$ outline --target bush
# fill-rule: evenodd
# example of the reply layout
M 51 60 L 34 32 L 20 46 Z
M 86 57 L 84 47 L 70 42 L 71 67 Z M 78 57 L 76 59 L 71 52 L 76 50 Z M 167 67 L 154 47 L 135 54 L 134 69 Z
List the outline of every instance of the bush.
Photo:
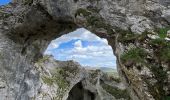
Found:
M 164 39 L 159 38 L 157 39 L 151 40 L 149 43 L 151 46 L 155 48 L 154 51 L 155 51 L 155 55 L 158 57 L 160 61 L 169 62 L 170 62 L 170 42 L 169 42 Z
M 127 90 L 123 90 L 116 88 L 118 87 L 113 87 L 107 84 L 103 83 L 102 85 L 103 89 L 105 89 L 108 93 L 112 95 L 117 99 L 123 98 L 127 100 L 130 100 L 130 98 Z
M 140 48 L 131 48 L 131 49 L 121 55 L 121 61 L 124 63 L 129 62 L 133 62 L 133 64 L 140 63 L 144 64 L 142 63 L 146 62 L 144 61 L 145 59 L 146 53 L 144 49 Z
M 159 29 L 158 36 L 159 34 L 159 37 L 163 39 L 167 37 L 167 31 L 170 30 L 169 28 L 163 28 Z
M 75 16 L 75 17 L 81 14 L 84 16 L 88 16 L 92 13 L 87 10 L 82 8 L 79 8 L 76 13 Z

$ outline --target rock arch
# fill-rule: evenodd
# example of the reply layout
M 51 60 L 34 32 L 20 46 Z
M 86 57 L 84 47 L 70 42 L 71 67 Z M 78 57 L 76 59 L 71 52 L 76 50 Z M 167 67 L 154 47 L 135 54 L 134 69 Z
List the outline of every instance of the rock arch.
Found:
M 84 89 L 84 88 L 81 82 L 78 83 L 73 87 L 69 93 L 69 95 L 67 99 L 68 100 L 95 100 L 96 96 L 95 98 L 95 94 L 88 90 Z
M 152 83 L 146 83 L 141 75 L 144 75 L 150 79 L 149 82 L 154 82 L 159 80 L 153 78 L 151 73 L 155 73 L 145 67 L 144 71 L 136 71 L 135 67 L 129 70 L 126 66 L 130 64 L 122 64 L 120 58 L 122 53 L 131 47 L 140 47 L 146 49 L 149 47 L 144 47 L 145 42 L 141 41 L 136 42 L 135 37 L 128 39 L 123 37 L 130 32 L 139 35 L 148 30 L 149 33 L 152 33 L 152 30 L 163 27 L 167 27 L 170 23 L 169 18 L 169 13 L 164 13 L 170 11 L 166 3 L 160 0 L 158 0 L 155 2 L 148 0 L 125 0 L 79 0 L 13 0 L 13 3 L 0 7 L 0 74 L 0 79 L 2 82 L 2 89 L 0 88 L 1 95 L 2 99 L 19 100 L 29 100 L 34 97 L 37 93 L 39 84 L 38 81 L 38 72 L 36 72 L 33 66 L 36 60 L 41 57 L 43 51 L 44 51 L 51 40 L 71 31 L 79 27 L 84 27 L 86 28 L 100 37 L 107 38 L 110 44 L 115 52 L 114 52 L 118 59 L 118 68 L 123 81 L 128 85 L 131 95 L 132 99 L 137 100 L 149 100 L 154 99 L 158 100 L 164 96 L 169 95 L 169 86 L 167 85 L 164 87 L 164 83 L 162 83 L 163 86 L 159 86 L 152 90 L 153 89 L 148 86 Z M 166 65 L 161 65 L 161 69 L 163 68 L 167 69 Z M 155 63 L 154 59 L 150 58 L 151 62 Z M 155 76 L 160 75 L 156 71 Z M 162 91 L 163 95 L 158 93 Z M 167 78 L 164 79 L 159 81 L 167 80 Z M 166 90 L 163 90 L 163 87 L 166 88 Z M 149 48 L 150 50 L 155 48 Z M 154 81 L 150 81 L 153 79 Z M 160 91 L 157 93 L 156 91 Z

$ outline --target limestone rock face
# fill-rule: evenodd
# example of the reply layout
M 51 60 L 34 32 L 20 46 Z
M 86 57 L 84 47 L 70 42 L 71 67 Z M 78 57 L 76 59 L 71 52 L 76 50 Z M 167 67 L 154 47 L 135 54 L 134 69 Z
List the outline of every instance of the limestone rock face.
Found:
M 13 0 L 13 2 L 4 6 L 0 6 L 0 82 L 0 96 L 2 100 L 30 100 L 36 96 L 40 88 L 40 74 L 34 67 L 35 62 L 42 57 L 42 54 L 51 40 L 74 30 L 79 27 L 84 27 L 93 32 L 100 37 L 106 38 L 112 47 L 117 58 L 117 62 L 119 73 L 124 83 L 127 87 L 132 99 L 135 100 L 159 100 L 168 99 L 170 94 L 170 54 L 169 28 L 170 22 L 169 15 L 170 4 L 169 0 Z
M 125 86 L 117 79 L 119 78 L 110 77 L 106 74 L 102 72 L 99 70 L 88 70 L 82 67 L 77 63 L 73 61 L 57 61 L 52 58 L 53 57 L 45 56 L 44 58 L 40 60 L 35 64 L 36 68 L 40 74 L 40 82 L 41 86 L 38 93 L 34 98 L 36 100 L 120 100 L 118 99 L 125 100 L 129 100 L 130 98 Z

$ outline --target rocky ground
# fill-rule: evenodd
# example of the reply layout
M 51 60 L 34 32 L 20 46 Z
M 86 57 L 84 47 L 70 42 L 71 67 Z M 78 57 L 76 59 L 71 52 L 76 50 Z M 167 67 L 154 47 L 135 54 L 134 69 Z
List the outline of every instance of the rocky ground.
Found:
M 71 61 L 58 61 L 49 56 L 45 56 L 45 57 L 39 60 L 35 65 L 40 74 L 41 83 L 41 87 L 38 94 L 34 99 L 37 100 L 130 100 L 130 98 L 128 92 L 126 88 L 118 77 L 110 76 L 106 73 L 104 73 L 100 70 L 95 69 L 93 70 L 88 70 L 79 65 L 77 62 Z

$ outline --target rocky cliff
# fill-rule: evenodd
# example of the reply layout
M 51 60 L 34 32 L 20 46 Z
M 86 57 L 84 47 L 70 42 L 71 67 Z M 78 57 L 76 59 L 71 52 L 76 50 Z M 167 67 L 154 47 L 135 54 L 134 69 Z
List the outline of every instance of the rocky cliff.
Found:
M 117 58 L 117 66 L 120 75 L 124 83 L 128 88 L 130 95 L 133 100 L 159 100 L 168 99 L 170 95 L 170 43 L 170 27 L 169 29 L 170 21 L 170 0 L 13 0 L 13 2 L 7 5 L 0 7 L 0 96 L 2 100 L 29 100 L 38 94 L 40 82 L 40 73 L 37 72 L 34 66 L 35 62 L 42 57 L 42 54 L 51 40 L 76 29 L 76 28 L 83 27 L 101 37 L 107 38 L 107 39 L 112 47 Z
M 51 57 L 45 56 L 44 58 L 39 60 L 35 65 L 37 70 L 40 74 L 40 88 L 38 94 L 33 98 L 36 100 L 130 100 L 130 98 L 125 86 L 124 86 L 118 78 L 112 76 L 112 77 L 107 75 L 107 73 L 104 73 L 99 70 L 87 70 L 79 65 L 79 64 L 73 61 L 57 61 L 55 60 Z

